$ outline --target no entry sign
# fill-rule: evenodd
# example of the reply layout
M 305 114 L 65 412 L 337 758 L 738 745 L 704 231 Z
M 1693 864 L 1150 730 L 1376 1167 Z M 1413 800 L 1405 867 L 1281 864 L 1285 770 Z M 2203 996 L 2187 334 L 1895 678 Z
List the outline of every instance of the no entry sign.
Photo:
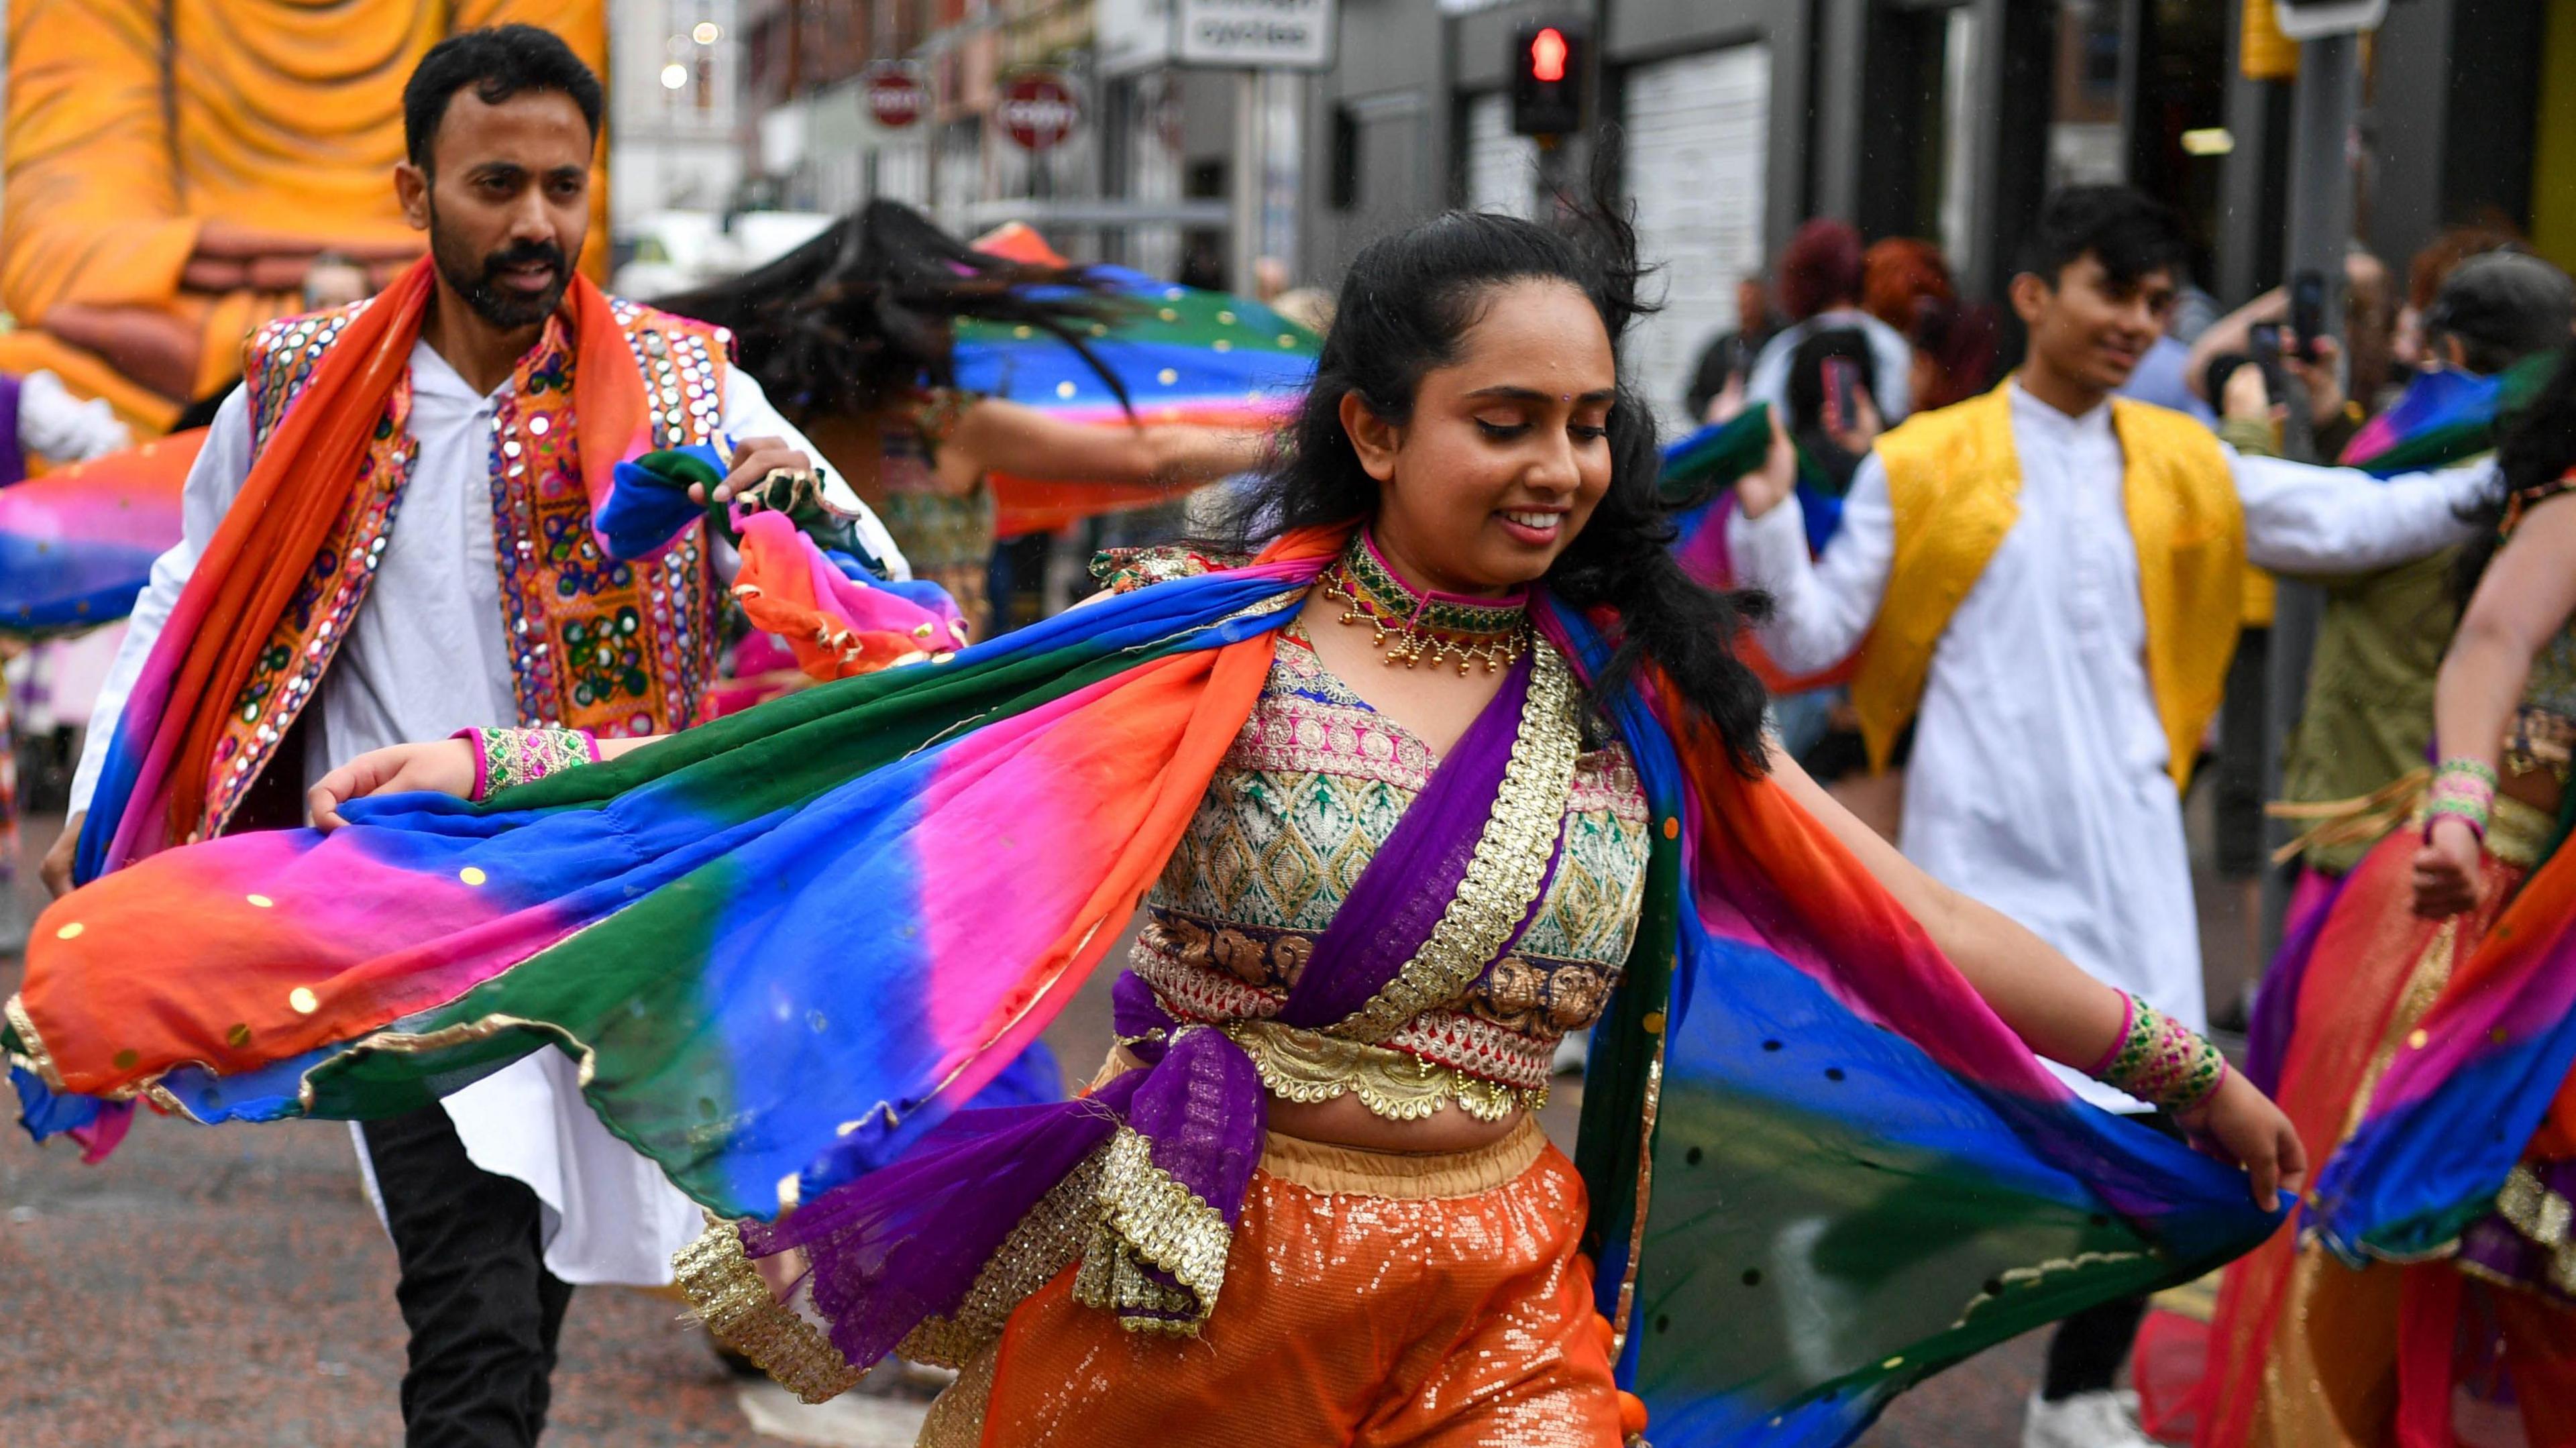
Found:
M 929 91 L 924 79 L 910 67 L 899 64 L 880 64 L 869 69 L 864 80 L 864 97 L 870 115 L 880 127 L 899 129 L 912 125 L 926 114 L 929 108 Z
M 1044 151 L 1060 143 L 1070 134 L 1080 119 L 1079 103 L 1070 85 L 1057 71 L 1037 70 L 1019 73 L 1004 83 L 996 112 L 1001 125 L 1016 144 L 1031 151 Z

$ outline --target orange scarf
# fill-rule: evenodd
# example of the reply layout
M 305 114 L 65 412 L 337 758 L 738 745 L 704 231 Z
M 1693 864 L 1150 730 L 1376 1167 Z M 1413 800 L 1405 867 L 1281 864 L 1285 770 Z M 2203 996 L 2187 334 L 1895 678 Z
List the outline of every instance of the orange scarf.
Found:
M 350 502 L 360 464 L 396 385 L 405 376 L 434 292 L 433 262 L 424 257 L 351 320 L 257 456 L 244 486 L 200 558 L 154 649 L 119 731 L 119 745 L 140 761 L 109 863 L 117 866 L 183 840 L 202 813 L 223 721 L 251 677 L 256 660 L 303 579 L 304 570 Z M 566 298 L 576 338 L 575 413 L 586 487 L 595 509 L 604 501 L 616 464 L 647 427 L 647 403 L 641 379 L 604 293 L 576 272 Z

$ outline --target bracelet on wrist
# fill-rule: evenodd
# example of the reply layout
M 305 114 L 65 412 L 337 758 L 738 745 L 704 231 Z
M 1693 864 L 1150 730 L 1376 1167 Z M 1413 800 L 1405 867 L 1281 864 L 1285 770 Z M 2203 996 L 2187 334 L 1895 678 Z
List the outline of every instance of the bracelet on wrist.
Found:
M 2434 824 L 2445 817 L 2463 821 L 2483 843 L 2490 820 L 2498 782 L 2495 770 L 2481 761 L 2464 757 L 2446 758 L 2437 769 L 2425 803 L 2424 837 L 2429 842 Z
M 2456 756 L 2443 759 L 2436 770 L 2436 780 L 2449 776 L 2463 776 L 2482 782 L 2490 791 L 2499 785 L 2499 776 L 2494 768 L 2477 759 L 2464 756 Z
M 2097 1080 L 2176 1115 L 2186 1113 L 2208 1100 L 2221 1086 L 2227 1071 L 2226 1062 L 2212 1042 L 2130 994 L 2127 1027 L 2104 1066 L 2092 1073 Z
M 586 764 L 598 762 L 601 758 L 596 739 L 586 731 L 549 728 L 466 728 L 451 737 L 467 740 L 475 752 L 475 779 L 470 799 L 479 803 L 499 791 Z

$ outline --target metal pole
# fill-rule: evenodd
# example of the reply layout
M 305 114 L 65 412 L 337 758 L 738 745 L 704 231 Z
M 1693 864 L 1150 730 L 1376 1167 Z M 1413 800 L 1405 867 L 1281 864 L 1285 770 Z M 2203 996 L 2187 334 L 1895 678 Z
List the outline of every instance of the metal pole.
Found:
M 1235 73 L 1233 155 L 1229 168 L 1231 213 L 1228 278 L 1232 291 L 1249 296 L 1256 292 L 1255 262 L 1261 250 L 1267 173 L 1261 72 L 1248 69 Z
M 2291 279 L 2311 271 L 2325 280 L 2324 331 L 2342 332 L 2345 258 L 2353 232 L 2355 207 L 2349 144 L 2359 107 L 2360 39 L 2349 33 L 2304 43 L 2294 101 L 2286 266 Z M 2280 583 L 2267 663 L 2265 798 L 2281 798 L 2284 752 L 2305 697 L 2308 671 L 2323 605 L 2318 589 L 2284 579 Z M 2271 869 L 2262 878 L 2261 939 L 2265 962 L 2278 950 L 2292 877 L 2287 869 Z M 2291 455 L 2314 461 L 2305 398 L 2292 397 L 2290 411 Z M 2292 836 L 2287 822 L 2272 822 L 2267 829 L 2267 844 L 2276 846 Z

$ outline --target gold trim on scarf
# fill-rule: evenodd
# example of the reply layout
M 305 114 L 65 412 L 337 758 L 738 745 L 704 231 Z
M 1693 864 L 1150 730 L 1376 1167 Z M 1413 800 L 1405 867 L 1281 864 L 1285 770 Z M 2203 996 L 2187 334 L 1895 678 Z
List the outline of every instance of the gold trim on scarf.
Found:
M 2374 843 L 2403 825 L 2420 831 L 2426 820 L 2423 807 L 2434 772 L 2426 766 L 2412 771 L 2369 794 L 2340 800 L 2308 802 L 2274 801 L 2264 805 L 2267 818 L 2312 822 L 2309 828 L 2271 853 L 2272 863 L 2279 866 L 2311 849 Z M 2522 801 L 2501 794 L 2493 799 L 2485 844 L 2486 851 L 2504 863 L 2526 869 L 2535 866 L 2557 827 L 2554 816 Z
M 776 1296 L 747 1258 L 735 1223 L 718 1221 L 673 1257 L 675 1280 L 701 1322 L 720 1343 L 745 1356 L 807 1404 L 819 1404 L 853 1387 L 865 1373 L 846 1359 L 817 1325 Z
M 970 1358 L 960 1369 L 958 1377 L 933 1400 L 915 1443 L 915 1448 L 980 1448 L 994 1380 L 999 1347 L 991 1344 Z
M 2016 1288 L 2040 1285 L 2049 1275 L 2096 1266 L 2148 1259 L 2156 1254 L 2142 1251 L 2087 1251 L 2065 1258 L 2050 1259 L 2032 1266 L 2009 1268 L 1996 1275 L 1996 1282 L 2001 1291 L 1982 1291 L 1969 1302 L 1952 1325 L 1954 1330 L 1968 1325 L 1977 1313 L 2000 1302 L 2004 1293 Z
M 1374 1044 L 1392 1035 L 1422 1011 L 1459 995 L 1511 941 L 1545 883 L 1571 789 L 1580 743 L 1571 670 L 1551 646 L 1532 651 L 1533 671 L 1519 729 L 1490 815 L 1454 897 L 1420 950 L 1372 1000 L 1328 1030 L 1337 1036 Z
M 1270 1096 L 1309 1105 L 1353 1095 L 1376 1117 L 1401 1121 L 1426 1120 L 1448 1103 L 1475 1119 L 1492 1124 L 1545 1105 L 1548 1089 L 1529 1090 L 1491 1081 L 1398 1049 L 1338 1038 L 1268 1020 L 1229 1021 L 1220 1028 L 1250 1056 Z
M 2330 801 L 2269 801 L 2263 806 L 2266 818 L 2309 823 L 2308 828 L 2271 852 L 2271 864 L 2282 865 L 2312 849 L 2373 843 L 2401 825 L 2418 810 L 2433 774 L 2431 767 L 2420 767 L 2365 795 Z
M 2497 1198 L 2495 1212 L 2521 1235 L 2550 1252 L 2547 1282 L 2560 1291 L 2576 1296 L 2576 1223 L 2576 1203 L 2549 1188 L 2527 1163 L 2516 1163 Z
M 924 1319 L 895 1348 L 896 1355 L 909 1361 L 962 1369 L 997 1344 L 1010 1314 L 1020 1302 L 1043 1287 L 1081 1254 L 1096 1218 L 1104 1155 L 1095 1152 L 1048 1191 L 1014 1228 L 980 1270 L 954 1314 Z
M 1612 1358 L 1615 1363 L 1623 1358 L 1635 1304 L 1635 1293 L 1643 1256 L 1643 1245 L 1651 1198 L 1654 1143 L 1665 1054 L 1665 1037 L 1661 1028 L 1650 1020 L 1649 1030 L 1654 1042 L 1642 1104 L 1636 1188 L 1628 1248 L 1612 1319 Z
M 16 1036 L 21 1049 L 13 1055 L 33 1070 L 50 1090 L 59 1093 L 67 1090 L 51 1056 L 27 1012 L 21 994 L 12 992 L 0 1008 L 10 1029 Z
M 1217 1209 L 1152 1161 L 1149 1140 L 1122 1124 L 1105 1150 L 1097 1196 L 1100 1215 L 1075 1283 L 1074 1296 L 1085 1305 L 1109 1310 L 1130 1309 L 1158 1315 L 1122 1316 L 1122 1325 L 1132 1330 L 1194 1335 L 1213 1309 L 1224 1279 L 1232 1230 Z M 1180 1283 L 1177 1291 L 1145 1273 L 1146 1267 L 1158 1268 Z

